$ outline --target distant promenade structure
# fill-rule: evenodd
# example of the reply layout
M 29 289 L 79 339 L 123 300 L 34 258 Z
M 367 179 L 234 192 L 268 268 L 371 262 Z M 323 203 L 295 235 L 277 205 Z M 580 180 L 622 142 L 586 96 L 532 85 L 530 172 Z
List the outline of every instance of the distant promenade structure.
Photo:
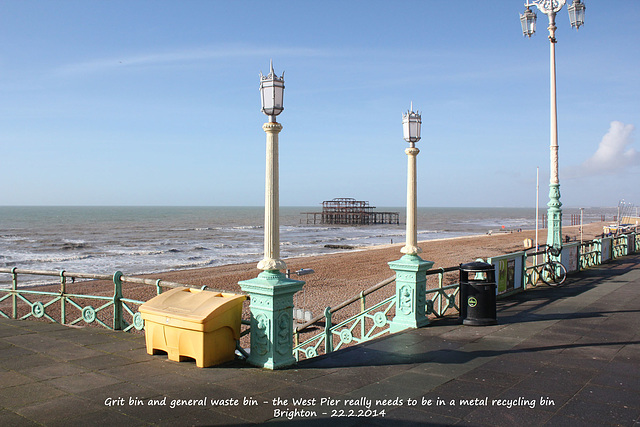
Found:
M 323 207 L 322 212 L 303 212 L 302 214 L 306 215 L 306 224 L 318 224 L 362 225 L 379 224 L 399 224 L 399 212 L 382 212 L 374 211 L 375 207 L 371 206 L 368 201 L 359 201 L 353 198 L 334 198 L 334 199 L 322 202 Z

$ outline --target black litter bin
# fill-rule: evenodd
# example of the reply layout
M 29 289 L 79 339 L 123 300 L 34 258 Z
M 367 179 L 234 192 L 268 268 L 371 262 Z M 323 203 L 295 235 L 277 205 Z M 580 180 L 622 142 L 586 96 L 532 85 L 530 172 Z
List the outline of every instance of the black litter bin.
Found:
M 496 293 L 495 270 L 493 265 L 479 261 L 460 265 L 460 317 L 464 325 L 483 326 L 497 324 L 496 307 Z

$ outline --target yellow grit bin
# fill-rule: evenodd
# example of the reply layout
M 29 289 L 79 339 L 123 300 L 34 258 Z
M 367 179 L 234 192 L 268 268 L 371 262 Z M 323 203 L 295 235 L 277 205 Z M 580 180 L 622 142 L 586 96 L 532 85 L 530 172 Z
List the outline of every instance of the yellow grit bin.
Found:
M 197 366 L 202 368 L 233 360 L 235 356 L 236 342 L 240 336 L 242 306 L 246 296 L 183 287 L 172 289 L 153 298 L 140 306 L 139 310 L 145 322 L 145 332 L 146 346 L 148 354 L 156 354 L 160 351 L 167 352 L 169 360 L 182 361 L 187 357 L 195 359 Z

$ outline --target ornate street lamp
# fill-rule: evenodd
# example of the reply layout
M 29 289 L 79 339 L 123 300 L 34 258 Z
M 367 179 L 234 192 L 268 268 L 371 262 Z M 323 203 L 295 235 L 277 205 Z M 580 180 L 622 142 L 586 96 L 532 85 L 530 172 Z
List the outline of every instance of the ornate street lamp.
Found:
M 568 7 L 568 11 L 572 27 L 575 27 L 577 31 L 580 26 L 584 25 L 585 12 L 586 6 L 579 0 L 574 0 L 574 2 Z
M 426 311 L 426 272 L 433 266 L 434 262 L 422 260 L 417 254 L 423 251 L 417 245 L 416 213 L 417 207 L 417 185 L 416 158 L 420 150 L 414 146 L 421 138 L 421 117 L 419 113 L 414 111 L 411 103 L 411 109 L 403 114 L 403 135 L 410 147 L 404 150 L 408 157 L 407 194 L 406 245 L 400 250 L 404 255 L 399 260 L 389 262 L 389 266 L 396 274 L 396 313 L 390 324 L 391 333 L 410 328 L 417 328 L 427 325 L 429 322 Z
M 284 71 L 281 77 L 277 77 L 274 71 L 272 61 L 270 63 L 270 73 L 265 77 L 260 71 L 260 88 L 262 107 L 262 112 L 268 116 L 269 116 L 269 122 L 276 122 L 276 116 L 280 114 L 284 109 L 283 105 L 284 87 Z
M 251 347 L 247 359 L 250 364 L 269 369 L 277 369 L 297 363 L 293 353 L 293 295 L 301 289 L 305 282 L 288 278 L 279 270 L 286 270 L 286 263 L 280 259 L 279 236 L 279 180 L 278 135 L 283 126 L 276 122 L 276 118 L 283 110 L 284 80 L 283 75 L 278 77 L 275 73 L 271 62 L 270 72 L 266 77 L 260 73 L 260 88 L 262 107 L 262 112 L 268 116 L 268 122 L 263 125 L 263 129 L 266 133 L 265 225 L 264 230 L 264 257 L 257 265 L 258 269 L 263 270 L 256 278 L 239 282 L 241 289 L 249 294 L 251 318 Z
M 413 107 L 411 102 L 411 110 L 406 113 L 403 113 L 403 136 L 405 141 L 409 142 L 412 146 L 421 139 L 421 115 L 417 112 L 413 112 Z
M 560 11 L 565 4 L 566 0 L 534 0 L 531 2 L 527 1 L 525 12 L 520 17 L 524 36 L 530 37 L 535 32 L 536 14 L 529 7 L 536 6 L 538 10 L 547 15 L 549 20 L 550 60 L 550 84 L 551 128 L 550 137 L 551 141 L 550 148 L 551 165 L 550 172 L 550 187 L 548 209 L 548 230 L 547 245 L 552 248 L 554 252 L 558 253 L 562 247 L 562 214 L 561 209 L 558 169 L 558 138 L 557 115 L 555 46 L 557 42 L 555 35 L 556 26 L 555 21 L 556 14 Z M 568 7 L 571 25 L 577 29 L 584 24 L 584 17 L 585 5 L 579 0 L 573 0 L 572 4 Z
M 535 33 L 537 16 L 527 5 L 526 9 L 524 13 L 520 15 L 521 25 L 522 25 L 523 35 L 530 37 Z
M 262 105 L 262 112 L 268 116 L 269 121 L 262 126 L 267 135 L 267 152 L 265 194 L 264 259 L 258 264 L 258 268 L 264 270 L 286 270 L 286 264 L 280 259 L 279 246 L 279 183 L 278 134 L 282 129 L 282 125 L 276 122 L 276 116 L 283 112 L 284 80 L 284 73 L 279 77 L 275 74 L 272 62 L 270 62 L 270 72 L 266 77 L 260 73 L 260 89 Z
M 403 134 L 404 138 L 411 146 L 404 151 L 408 157 L 407 203 L 406 245 L 401 250 L 402 253 L 414 255 L 422 251 L 417 245 L 416 211 L 417 207 L 417 192 L 416 159 L 420 150 L 414 146 L 421 138 L 421 115 L 417 112 L 414 113 L 412 103 L 411 108 L 408 112 L 403 114 Z

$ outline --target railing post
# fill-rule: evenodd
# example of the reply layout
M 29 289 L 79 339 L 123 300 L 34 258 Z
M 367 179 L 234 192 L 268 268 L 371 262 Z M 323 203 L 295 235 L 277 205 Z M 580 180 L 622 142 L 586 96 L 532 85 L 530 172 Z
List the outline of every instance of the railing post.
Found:
M 438 275 L 438 288 L 440 289 L 438 292 L 438 308 L 437 315 L 440 316 L 443 314 L 442 304 L 442 300 L 445 295 L 442 291 L 443 284 L 444 280 L 444 268 L 439 268 L 442 270 Z
M 123 273 L 119 271 L 116 271 L 113 276 L 114 289 L 113 304 L 113 330 L 123 330 L 123 309 L 121 300 L 122 296 L 122 283 L 121 279 L 123 275 Z
M 331 330 L 332 324 L 330 307 L 326 307 L 325 312 L 325 351 L 327 354 L 333 352 L 333 339 Z
M 631 243 L 632 239 L 631 240 L 631 235 L 627 234 L 624 236 L 625 240 L 625 246 L 624 255 L 626 256 L 632 253 L 631 247 Z
M 361 291 L 360 296 L 360 300 L 361 310 L 360 314 L 363 314 L 366 310 L 366 303 L 365 298 L 364 291 Z M 365 317 L 363 316 L 360 321 L 361 325 L 361 337 L 364 337 L 366 333 Z
M 17 274 L 16 272 L 17 268 L 13 267 L 11 271 L 12 277 L 12 317 L 13 319 L 17 319 Z
M 60 323 L 64 325 L 65 323 L 66 325 L 66 279 L 64 275 L 65 271 L 66 270 L 61 270 L 60 273 L 60 277 L 61 287 L 60 291 L 61 307 L 61 312 L 60 317 L 61 315 Z
M 157 295 L 160 295 L 162 293 L 162 289 L 160 285 L 161 279 L 158 279 L 156 282 L 156 289 Z

